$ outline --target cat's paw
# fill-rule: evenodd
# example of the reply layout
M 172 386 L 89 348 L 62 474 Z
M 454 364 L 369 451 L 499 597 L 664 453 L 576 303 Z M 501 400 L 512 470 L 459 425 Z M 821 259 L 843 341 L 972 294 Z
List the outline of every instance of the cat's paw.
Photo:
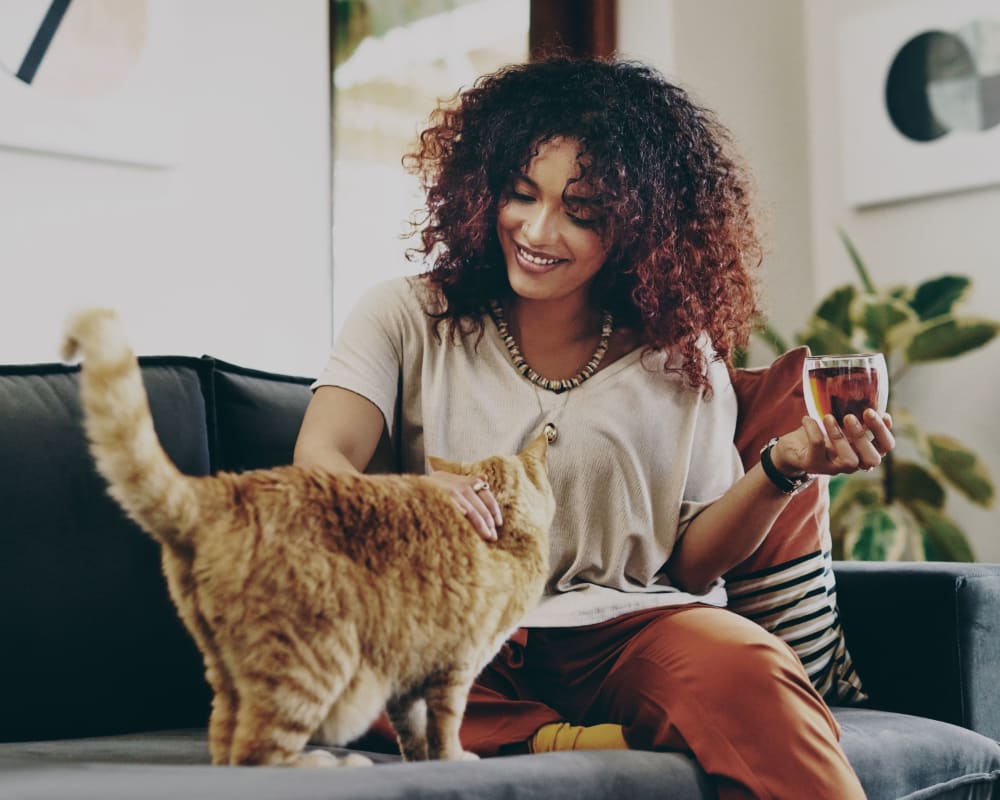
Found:
M 325 750 L 318 749 L 299 754 L 292 762 L 292 766 L 310 768 L 328 768 L 340 766 L 340 758 Z
M 453 760 L 464 761 L 475 761 L 479 760 L 479 756 L 474 752 L 462 750 Z
M 339 760 L 339 766 L 348 767 L 364 767 L 373 766 L 374 762 L 367 757 L 358 753 L 350 753 L 340 759 Z
M 373 762 L 365 756 L 358 753 L 350 753 L 342 757 L 338 757 L 326 750 L 318 749 L 300 754 L 293 762 L 293 766 L 300 767 L 326 768 L 347 767 L 359 767 L 372 766 Z

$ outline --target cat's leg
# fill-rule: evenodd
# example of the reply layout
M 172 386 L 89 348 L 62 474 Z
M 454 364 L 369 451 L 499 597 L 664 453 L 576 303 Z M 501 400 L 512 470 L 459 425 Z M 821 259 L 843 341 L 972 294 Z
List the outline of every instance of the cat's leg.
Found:
M 230 762 L 234 765 L 268 764 L 273 765 L 295 763 L 313 733 L 327 717 L 333 704 L 348 685 L 357 668 L 358 646 L 346 637 L 320 644 L 312 647 L 286 628 L 274 629 L 261 627 L 253 630 L 253 640 L 241 642 L 237 652 L 253 654 L 242 662 L 234 678 L 239 698 Z
M 310 742 L 317 744 L 336 746 L 345 745 L 365 733 L 385 706 L 389 695 L 388 683 L 372 671 L 362 667 L 355 673 L 347 687 L 333 704 L 326 718 L 312 736 Z
M 429 758 L 427 734 L 427 705 L 418 691 L 408 693 L 391 697 L 386 704 L 386 710 L 396 734 L 400 751 L 405 761 L 423 761 Z
M 179 616 L 201 652 L 205 669 L 205 677 L 213 692 L 212 707 L 209 723 L 208 740 L 213 765 L 224 765 L 229 763 L 238 700 L 232 677 L 211 627 L 200 609 L 197 587 L 192 577 L 190 561 L 165 548 L 162 557 L 163 570 Z
M 462 748 L 459 737 L 459 730 L 470 690 L 476 675 L 474 668 L 462 663 L 440 671 L 428 679 L 424 691 L 427 710 L 426 733 L 429 757 L 433 759 L 473 760 L 479 757 Z
M 223 664 L 217 661 L 210 663 L 209 657 L 205 655 L 206 669 L 206 676 L 213 691 L 213 695 L 208 734 L 210 751 L 213 765 L 225 765 L 229 763 L 238 707 L 238 698 L 234 685 Z

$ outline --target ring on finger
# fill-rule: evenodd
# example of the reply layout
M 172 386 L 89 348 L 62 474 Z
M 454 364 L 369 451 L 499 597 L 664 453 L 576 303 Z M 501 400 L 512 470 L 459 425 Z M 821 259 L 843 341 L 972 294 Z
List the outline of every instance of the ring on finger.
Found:
M 482 479 L 478 479 L 471 487 L 473 492 L 476 493 L 489 489 L 489 485 L 486 481 Z

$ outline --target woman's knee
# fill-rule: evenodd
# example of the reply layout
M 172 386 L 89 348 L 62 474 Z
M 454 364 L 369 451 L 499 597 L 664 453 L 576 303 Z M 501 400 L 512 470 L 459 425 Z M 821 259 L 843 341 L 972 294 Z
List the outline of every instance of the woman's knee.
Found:
M 722 609 L 699 609 L 672 615 L 654 623 L 631 643 L 609 675 L 606 687 L 611 704 L 637 712 L 658 706 L 675 716 L 686 706 L 692 706 L 692 713 L 752 714 L 757 710 L 769 715 L 770 710 L 781 705 L 793 707 L 802 702 L 815 703 L 818 699 L 796 654 L 782 641 L 754 623 Z

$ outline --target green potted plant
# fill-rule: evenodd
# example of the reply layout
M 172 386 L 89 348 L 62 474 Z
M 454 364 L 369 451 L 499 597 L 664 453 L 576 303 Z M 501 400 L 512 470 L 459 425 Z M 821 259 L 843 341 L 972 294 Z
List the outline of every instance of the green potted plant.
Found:
M 992 507 L 995 494 L 993 481 L 981 460 L 971 449 L 947 434 L 925 432 L 911 413 L 895 403 L 890 389 L 890 408 L 898 441 L 909 440 L 914 458 L 905 458 L 898 450 L 887 455 L 878 470 L 837 477 L 831 483 L 831 530 L 835 558 L 878 560 L 909 558 L 958 561 L 975 561 L 966 533 L 944 512 L 949 489 L 957 491 L 979 506 Z M 972 287 L 969 277 L 949 273 L 912 286 L 877 287 L 849 237 L 842 230 L 840 234 L 857 274 L 860 286 L 853 283 L 836 288 L 820 302 L 796 343 L 808 345 L 814 355 L 881 351 L 889 366 L 890 387 L 896 387 L 911 368 L 936 361 L 955 358 L 989 343 L 998 333 L 1000 322 L 958 313 L 957 309 Z M 781 354 L 789 345 L 772 329 L 766 326 L 759 335 Z

